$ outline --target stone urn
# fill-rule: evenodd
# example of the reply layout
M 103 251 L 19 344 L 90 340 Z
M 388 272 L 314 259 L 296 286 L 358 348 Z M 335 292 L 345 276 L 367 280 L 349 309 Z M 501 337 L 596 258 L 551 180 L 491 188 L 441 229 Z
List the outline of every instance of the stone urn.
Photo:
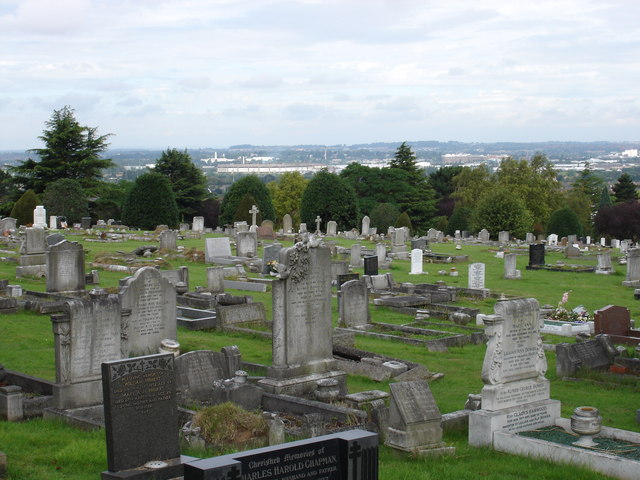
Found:
M 580 436 L 579 440 L 573 443 L 574 445 L 584 447 L 592 447 L 597 446 L 592 437 L 600 433 L 602 424 L 602 418 L 599 414 L 599 410 L 595 407 L 583 406 L 575 409 L 571 419 L 571 427 L 572 431 Z
M 318 401 L 321 401 L 326 403 L 330 403 L 338 399 L 340 395 L 339 383 L 337 379 L 327 378 L 329 379 L 321 379 L 316 382 L 317 388 L 315 391 L 315 396 Z

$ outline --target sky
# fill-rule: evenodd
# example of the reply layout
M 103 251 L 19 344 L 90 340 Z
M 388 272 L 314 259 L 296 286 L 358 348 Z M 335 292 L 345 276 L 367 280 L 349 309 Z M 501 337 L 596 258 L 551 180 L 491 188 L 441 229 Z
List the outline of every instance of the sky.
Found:
M 475 142 L 516 141 L 640 141 L 640 2 L 636 0 L 468 0 L 0 0 L 0 150 L 23 150 L 43 146 L 38 138 L 52 112 L 69 104 L 81 124 L 98 128 L 98 134 L 110 134 L 111 148 L 222 148 L 238 144 L 271 145 L 317 144 L 326 145 L 427 140 Z

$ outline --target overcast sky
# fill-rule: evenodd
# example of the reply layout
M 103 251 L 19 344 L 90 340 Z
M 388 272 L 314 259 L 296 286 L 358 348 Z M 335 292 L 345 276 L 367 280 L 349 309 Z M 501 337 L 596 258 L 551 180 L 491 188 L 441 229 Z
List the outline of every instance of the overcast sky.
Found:
M 111 146 L 161 148 L 224 147 L 235 144 L 348 144 L 381 141 L 426 140 L 457 141 L 640 140 L 640 1 L 572 0 L 468 0 L 0 0 L 0 149 L 27 149 L 41 146 L 38 138 L 53 110 L 70 104 L 81 124 L 97 127 L 99 133 L 112 133 Z

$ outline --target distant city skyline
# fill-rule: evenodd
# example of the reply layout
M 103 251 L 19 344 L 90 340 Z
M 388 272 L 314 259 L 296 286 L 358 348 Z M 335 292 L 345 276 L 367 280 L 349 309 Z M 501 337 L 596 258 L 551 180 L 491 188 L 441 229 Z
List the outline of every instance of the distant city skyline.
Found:
M 462 142 L 639 141 L 640 133 L 640 32 L 636 27 L 640 4 L 633 0 L 603 2 L 596 0 L 543 0 L 508 3 L 502 0 L 441 2 L 429 0 L 192 0 L 185 2 L 154 0 L 0 0 L 0 150 L 23 150 L 40 146 L 38 138 L 54 110 L 70 104 L 80 124 L 97 127 L 100 134 L 112 133 L 111 148 L 221 148 L 239 144 L 268 145 L 328 145 L 388 142 L 417 139 Z

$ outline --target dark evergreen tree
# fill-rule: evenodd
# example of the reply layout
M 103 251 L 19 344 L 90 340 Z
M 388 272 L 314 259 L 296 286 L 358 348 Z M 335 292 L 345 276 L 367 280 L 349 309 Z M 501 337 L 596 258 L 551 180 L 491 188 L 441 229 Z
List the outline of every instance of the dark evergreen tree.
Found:
M 170 183 L 166 177 L 154 172 L 149 172 L 138 177 L 128 195 L 123 208 L 122 219 L 126 225 L 152 231 L 159 225 L 167 225 L 171 228 L 176 228 L 178 224 L 178 209 Z
M 79 181 L 72 179 L 59 179 L 47 186 L 42 196 L 42 201 L 48 215 L 65 216 L 68 224 L 79 223 L 82 217 L 88 215 L 88 200 L 86 194 Z
M 400 214 L 397 206 L 391 203 L 378 203 L 371 211 L 370 215 L 371 226 L 376 228 L 378 233 L 386 234 L 388 227 L 395 225 L 396 220 Z
M 190 220 L 200 209 L 202 201 L 205 199 L 207 192 L 206 188 L 207 180 L 205 175 L 197 166 L 193 164 L 191 157 L 186 150 L 182 151 L 170 148 L 163 152 L 152 170 L 168 178 L 173 190 L 178 207 L 179 217 L 183 220 Z
M 267 219 L 275 221 L 275 215 L 271 197 L 265 184 L 256 175 L 250 175 L 240 179 L 233 183 L 224 196 L 221 206 L 221 212 L 219 220 L 221 225 L 233 224 L 235 214 L 238 208 L 238 205 L 245 194 L 250 194 L 254 197 L 256 204 L 262 215 L 262 219 Z
M 608 189 L 607 185 L 603 186 L 600 199 L 599 208 L 605 207 L 614 205 L 613 204 Z
M 74 179 L 79 181 L 84 189 L 90 190 L 95 188 L 101 183 L 102 171 L 115 165 L 110 159 L 101 158 L 101 154 L 105 152 L 108 146 L 107 139 L 110 135 L 97 135 L 97 128 L 89 127 L 80 125 L 76 119 L 72 108 L 66 106 L 59 110 L 54 110 L 51 119 L 46 122 L 47 127 L 39 138 L 44 143 L 45 147 L 30 150 L 40 158 L 39 162 L 31 158 L 12 168 L 16 183 L 27 189 L 32 189 L 37 193 L 43 192 L 47 185 L 59 179 Z
M 395 227 L 398 228 L 407 227 L 409 230 L 410 234 L 414 234 L 411 220 L 407 212 L 404 212 L 399 215 L 397 219 L 396 218 Z
M 456 230 L 465 231 L 470 231 L 470 221 L 473 210 L 468 207 L 458 206 L 460 207 L 456 207 L 449 219 L 448 225 L 446 233 L 450 235 L 454 235 Z
M 602 188 L 605 182 L 595 174 L 587 162 L 584 169 L 580 173 L 572 185 L 572 189 L 585 194 L 590 198 L 591 211 L 593 215 L 598 209 Z
M 123 207 L 129 192 L 134 184 L 132 181 L 123 180 L 117 183 L 105 183 L 99 187 L 95 198 L 89 204 L 89 208 L 92 218 L 108 220 L 109 219 L 121 220 Z
M 253 206 L 257 206 L 256 201 L 250 193 L 246 193 L 242 198 L 236 210 L 234 217 L 234 222 L 238 222 L 245 221 L 248 225 L 252 225 L 252 215 L 250 212 Z M 256 216 L 256 224 L 260 225 L 262 221 L 262 217 L 261 212 L 258 212 Z
M 350 185 L 337 175 L 322 169 L 311 179 L 304 192 L 302 197 L 300 210 L 301 222 L 306 223 L 310 232 L 315 224 L 315 218 L 319 215 L 324 226 L 330 219 L 336 222 L 338 229 L 343 230 L 354 228 L 357 224 L 359 216 L 356 195 Z
M 635 185 L 630 175 L 625 173 L 619 177 L 617 181 L 612 188 L 615 199 L 615 203 L 617 204 L 629 202 L 633 202 L 638 200 L 638 196 Z
M 583 233 L 582 225 L 578 216 L 570 207 L 564 207 L 553 212 L 550 217 L 546 231 L 550 234 L 556 234 L 560 237 L 566 237 L 570 235 L 574 235 L 581 236 Z
M 198 213 L 198 215 L 204 217 L 204 224 L 206 228 L 210 228 L 214 229 L 219 226 L 220 206 L 220 202 L 217 198 L 209 197 L 204 200 Z
M 409 146 L 404 141 L 398 148 L 395 153 L 394 156 L 389 165 L 390 168 L 397 168 L 405 171 L 413 177 L 418 177 L 423 174 L 417 164 L 417 157 Z
M 33 222 L 33 214 L 35 207 L 41 203 L 36 193 L 30 189 L 25 192 L 15 203 L 10 213 L 11 217 L 16 219 L 17 226 L 24 225 L 31 225 Z

